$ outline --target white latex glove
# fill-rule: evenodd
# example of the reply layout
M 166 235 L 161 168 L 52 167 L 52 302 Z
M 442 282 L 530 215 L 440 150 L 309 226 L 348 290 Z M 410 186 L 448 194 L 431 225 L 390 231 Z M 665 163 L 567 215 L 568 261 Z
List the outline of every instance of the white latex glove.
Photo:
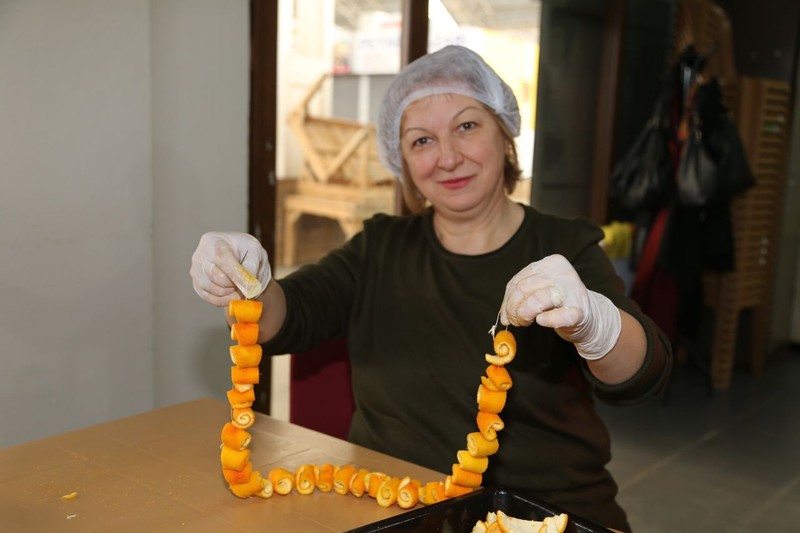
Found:
M 534 322 L 544 327 L 554 328 L 560 337 L 574 344 L 579 354 L 586 359 L 595 360 L 604 356 L 615 346 L 621 331 L 621 319 L 619 310 L 606 296 L 587 289 L 571 264 L 562 255 L 551 255 L 529 265 L 520 271 L 508 282 L 500 314 L 500 320 L 503 325 L 527 326 Z
M 208 232 L 202 236 L 192 258 L 190 272 L 195 292 L 206 301 L 216 306 L 224 307 L 231 300 L 243 297 L 250 299 L 259 296 L 267 286 L 271 278 L 271 269 L 266 251 L 255 237 L 245 233 Z

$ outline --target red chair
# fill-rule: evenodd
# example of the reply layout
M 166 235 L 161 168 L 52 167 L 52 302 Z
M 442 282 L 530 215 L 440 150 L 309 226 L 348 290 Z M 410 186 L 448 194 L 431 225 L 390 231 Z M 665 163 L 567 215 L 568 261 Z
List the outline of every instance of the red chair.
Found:
M 346 338 L 337 338 L 323 343 L 305 352 L 290 355 L 290 405 L 289 418 L 291 422 L 342 439 L 346 440 L 355 406 L 352 391 Z

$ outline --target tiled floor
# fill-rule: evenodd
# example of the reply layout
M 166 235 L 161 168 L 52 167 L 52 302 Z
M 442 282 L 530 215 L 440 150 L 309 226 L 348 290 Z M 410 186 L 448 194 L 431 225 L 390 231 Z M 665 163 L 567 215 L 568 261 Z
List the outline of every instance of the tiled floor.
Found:
M 800 414 L 800 350 L 794 348 L 770 364 L 763 375 L 754 378 L 744 368 L 738 369 L 729 391 L 710 394 L 703 372 L 689 363 L 676 368 L 667 394 L 633 407 L 600 407 L 611 431 L 613 458 L 610 467 L 620 487 L 619 501 L 628 512 L 634 531 L 647 533 L 736 532 L 800 532 Z

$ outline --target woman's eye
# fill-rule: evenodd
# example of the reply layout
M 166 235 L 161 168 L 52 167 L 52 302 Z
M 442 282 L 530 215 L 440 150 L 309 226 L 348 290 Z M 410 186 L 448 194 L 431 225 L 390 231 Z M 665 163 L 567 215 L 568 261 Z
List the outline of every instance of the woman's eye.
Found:
M 422 137 L 413 141 L 412 146 L 421 146 L 426 144 L 430 142 L 430 139 L 427 137 Z
M 473 121 L 469 121 L 462 123 L 459 127 L 459 129 L 463 131 L 467 131 L 473 129 L 477 126 L 477 123 Z

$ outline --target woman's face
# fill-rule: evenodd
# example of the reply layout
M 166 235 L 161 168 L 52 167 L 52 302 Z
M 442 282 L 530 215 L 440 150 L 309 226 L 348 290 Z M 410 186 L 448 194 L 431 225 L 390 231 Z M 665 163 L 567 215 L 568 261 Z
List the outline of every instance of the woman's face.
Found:
M 467 96 L 449 93 L 429 96 L 415 101 L 406 108 L 401 123 L 400 141 L 402 154 L 413 182 L 419 190 L 431 203 L 436 210 L 465 213 L 483 209 L 491 202 L 503 197 L 504 193 L 503 171 L 506 149 L 506 141 L 499 126 L 489 111 L 481 103 Z

